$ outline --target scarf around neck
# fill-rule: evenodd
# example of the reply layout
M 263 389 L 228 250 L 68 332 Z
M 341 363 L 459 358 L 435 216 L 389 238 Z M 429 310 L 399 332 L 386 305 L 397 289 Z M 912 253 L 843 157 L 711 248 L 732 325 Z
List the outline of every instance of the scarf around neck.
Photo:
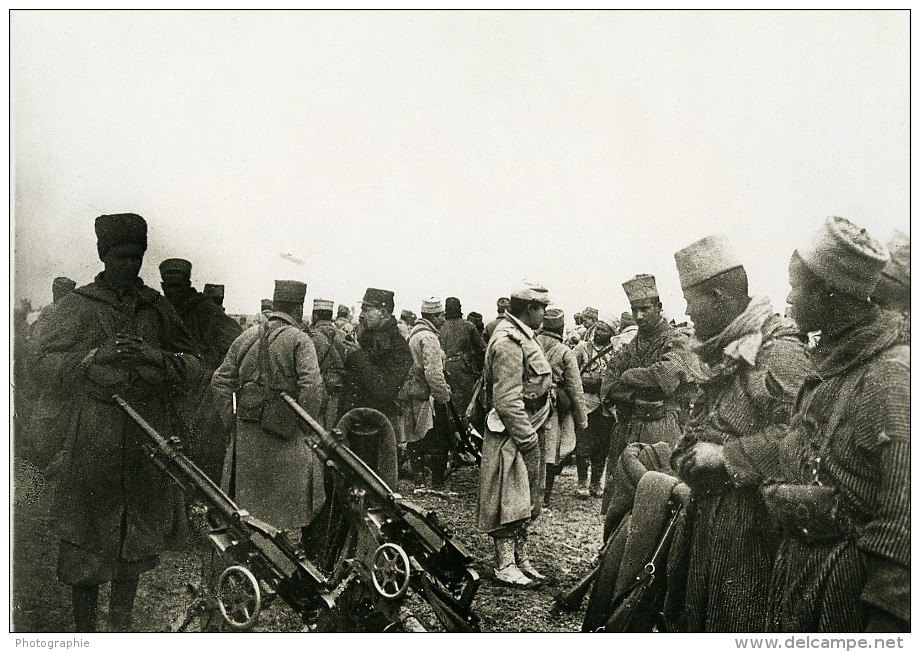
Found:
M 712 375 L 721 375 L 722 368 L 735 367 L 742 361 L 753 367 L 756 363 L 756 359 L 764 340 L 765 326 L 774 314 L 769 298 L 762 296 L 752 298 L 745 310 L 737 317 L 720 333 L 707 340 L 697 347 L 700 359 L 710 363 Z

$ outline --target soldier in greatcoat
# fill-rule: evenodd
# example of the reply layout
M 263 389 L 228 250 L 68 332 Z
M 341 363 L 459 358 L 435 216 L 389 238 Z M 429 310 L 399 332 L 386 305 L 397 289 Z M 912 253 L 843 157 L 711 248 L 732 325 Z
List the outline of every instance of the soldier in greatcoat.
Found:
M 445 301 L 445 320 L 439 331 L 439 339 L 446 358 L 445 365 L 445 372 L 452 391 L 452 401 L 459 414 L 464 414 L 469 404 L 477 381 L 481 375 L 485 344 L 476 328 L 471 322 L 463 320 L 460 301 L 455 297 L 448 297 Z
M 798 392 L 812 368 L 801 333 L 788 327 L 765 297 L 749 297 L 747 273 L 725 236 L 708 236 L 676 252 L 675 258 L 687 309 L 702 344 L 695 349 L 706 366 L 690 417 L 671 457 L 672 466 L 691 489 L 694 509 L 687 519 L 690 541 L 685 591 L 672 586 L 669 610 L 677 615 L 674 629 L 695 632 L 762 632 L 767 604 L 767 592 L 776 538 L 769 529 L 766 511 L 755 488 L 734 486 L 727 475 L 694 473 L 694 447 L 699 441 L 718 445 L 771 430 L 778 433 L 788 424 Z
M 325 392 L 315 349 L 310 335 L 303 330 L 302 321 L 306 284 L 293 280 L 276 280 L 272 308 L 266 323 L 250 327 L 233 342 L 223 362 L 214 374 L 211 384 L 222 400 L 221 414 L 226 421 L 235 420 L 235 431 L 225 458 L 221 487 L 231 492 L 240 506 L 277 528 L 297 532 L 309 523 L 324 502 L 323 465 L 308 446 L 298 428 L 282 431 L 270 431 L 266 426 L 272 392 L 285 391 L 316 419 L 320 419 Z M 235 395 L 236 414 L 231 413 Z
M 447 404 L 451 399 L 451 390 L 445 378 L 444 367 L 444 354 L 438 337 L 439 331 L 445 320 L 444 306 L 440 298 L 432 297 L 422 301 L 421 316 L 413 326 L 408 342 L 413 362 L 405 388 L 408 404 L 404 406 L 405 418 L 405 435 L 412 468 L 416 476 L 424 465 L 432 471 L 432 484 L 436 487 L 443 486 L 451 447 L 449 437 L 451 432 Z
M 147 224 L 141 216 L 131 213 L 99 216 L 95 223 L 98 255 L 106 268 L 89 284 L 75 289 L 62 299 L 30 350 L 31 366 L 48 391 L 58 392 L 69 401 L 54 497 L 54 530 L 59 538 L 57 577 L 71 588 L 76 631 L 95 631 L 99 585 L 111 582 L 109 625 L 114 631 L 129 631 L 140 574 L 156 566 L 167 537 L 173 532 L 173 498 L 176 490 L 171 480 L 150 462 L 142 447 L 148 438 L 111 398 L 116 393 L 126 400 L 165 437 L 176 436 L 176 401 L 198 378 L 200 371 L 195 344 L 172 305 L 153 289 L 145 286 L 138 276 L 147 246 Z
M 332 320 L 333 301 L 319 298 L 313 301 L 312 321 L 310 329 L 316 350 L 321 374 L 325 384 L 327 399 L 322 411 L 324 418 L 320 420 L 327 429 L 335 428 L 338 415 L 338 403 L 344 376 L 344 360 L 347 356 L 348 350 L 344 333 L 336 328 Z
M 896 314 L 878 309 L 869 299 L 889 258 L 886 246 L 842 216 L 825 220 L 811 241 L 795 250 L 789 265 L 791 314 L 803 331 L 823 333 L 812 355 L 818 371 L 806 379 L 785 436 L 740 437 L 721 446 L 706 442 L 695 443 L 691 466 L 702 472 L 724 472 L 735 486 L 759 488 L 771 520 L 782 532 L 769 583 L 766 631 L 792 632 L 910 632 L 910 349 L 900 336 Z
M 488 410 L 481 463 L 478 524 L 493 540 L 495 548 L 494 576 L 498 583 L 518 588 L 528 588 L 544 578 L 530 560 L 527 542 L 529 524 L 540 514 L 544 474 L 542 449 L 547 421 L 551 417 L 554 402 L 552 370 L 536 338 L 535 329 L 541 325 L 546 306 L 550 303 L 546 287 L 525 282 L 511 295 L 508 311 L 497 326 L 486 350 L 484 373 L 484 403 Z
M 548 421 L 543 449 L 546 471 L 545 488 L 543 496 L 543 507 L 548 509 L 555 478 L 561 470 L 562 461 L 575 450 L 577 434 L 588 427 L 588 415 L 576 353 L 562 342 L 565 319 L 564 311 L 557 308 L 549 308 L 545 312 L 541 328 L 537 336 L 537 341 L 543 348 L 551 368 L 556 394 L 556 409 Z

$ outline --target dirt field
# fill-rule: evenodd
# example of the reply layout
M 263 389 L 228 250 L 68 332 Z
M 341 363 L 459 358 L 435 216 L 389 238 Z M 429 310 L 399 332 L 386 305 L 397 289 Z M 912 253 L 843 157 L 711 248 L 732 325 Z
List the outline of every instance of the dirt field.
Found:
M 478 486 L 478 469 L 461 469 L 450 479 L 443 494 L 415 493 L 413 483 L 400 481 L 399 490 L 406 498 L 434 512 L 477 559 L 482 583 L 473 605 L 485 632 L 578 632 L 584 611 L 552 617 L 548 613 L 554 591 L 571 587 L 588 569 L 600 545 L 601 529 L 598 498 L 582 501 L 574 499 L 575 467 L 567 467 L 557 480 L 551 512 L 543 514 L 532 529 L 535 565 L 551 578 L 547 585 L 535 590 L 518 590 L 497 586 L 490 581 L 492 552 L 489 538 L 476 528 L 474 511 Z M 13 548 L 13 629 L 18 632 L 72 632 L 69 589 L 55 579 L 57 543 L 49 531 L 49 493 L 48 489 L 30 497 L 18 490 L 14 517 Z M 186 583 L 198 581 L 198 554 L 188 550 L 163 553 L 159 567 L 142 576 L 135 614 L 135 628 L 139 631 L 168 631 L 186 603 Z M 255 631 L 300 631 L 305 626 L 300 617 L 279 601 L 263 612 Z M 410 607 L 428 630 L 439 631 L 439 623 L 423 601 L 413 599 Z M 105 589 L 100 596 L 100 627 L 105 628 L 107 597 Z

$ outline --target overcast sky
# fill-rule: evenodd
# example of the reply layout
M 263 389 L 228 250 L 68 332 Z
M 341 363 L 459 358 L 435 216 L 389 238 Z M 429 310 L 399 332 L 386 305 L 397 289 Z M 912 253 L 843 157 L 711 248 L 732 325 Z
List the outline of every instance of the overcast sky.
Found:
M 844 215 L 886 241 L 894 228 L 909 229 L 909 16 L 908 12 L 502 12 L 118 13 L 12 12 L 11 21 L 17 294 L 40 306 L 50 301 L 51 278 L 61 274 L 86 284 L 102 267 L 95 254 L 93 219 L 101 213 L 138 212 L 149 221 L 149 247 L 142 272 L 145 282 L 159 290 L 158 262 L 172 256 L 193 260 L 193 284 L 225 283 L 227 311 L 253 313 L 279 277 L 306 281 L 308 302 L 318 296 L 354 305 L 368 285 L 395 290 L 397 307 L 416 310 L 425 296 L 459 296 L 465 310 L 494 316 L 494 301 L 524 276 L 542 281 L 568 316 L 588 304 L 617 313 L 629 308 L 620 283 L 639 272 L 656 274 L 666 312 L 680 319 L 684 309 L 672 253 L 707 234 L 725 233 L 747 265 L 753 292 L 767 293 L 781 311 L 788 288 L 786 270 L 791 251 L 829 214 Z

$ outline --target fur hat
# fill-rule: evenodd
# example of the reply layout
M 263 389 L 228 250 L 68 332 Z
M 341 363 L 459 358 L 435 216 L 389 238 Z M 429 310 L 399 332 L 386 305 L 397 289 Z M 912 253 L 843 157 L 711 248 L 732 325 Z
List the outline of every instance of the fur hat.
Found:
M 131 213 L 101 215 L 95 219 L 95 232 L 97 240 L 97 252 L 101 259 L 110 248 L 117 245 L 129 244 L 138 245 L 146 252 L 147 246 L 147 223 L 141 216 Z

